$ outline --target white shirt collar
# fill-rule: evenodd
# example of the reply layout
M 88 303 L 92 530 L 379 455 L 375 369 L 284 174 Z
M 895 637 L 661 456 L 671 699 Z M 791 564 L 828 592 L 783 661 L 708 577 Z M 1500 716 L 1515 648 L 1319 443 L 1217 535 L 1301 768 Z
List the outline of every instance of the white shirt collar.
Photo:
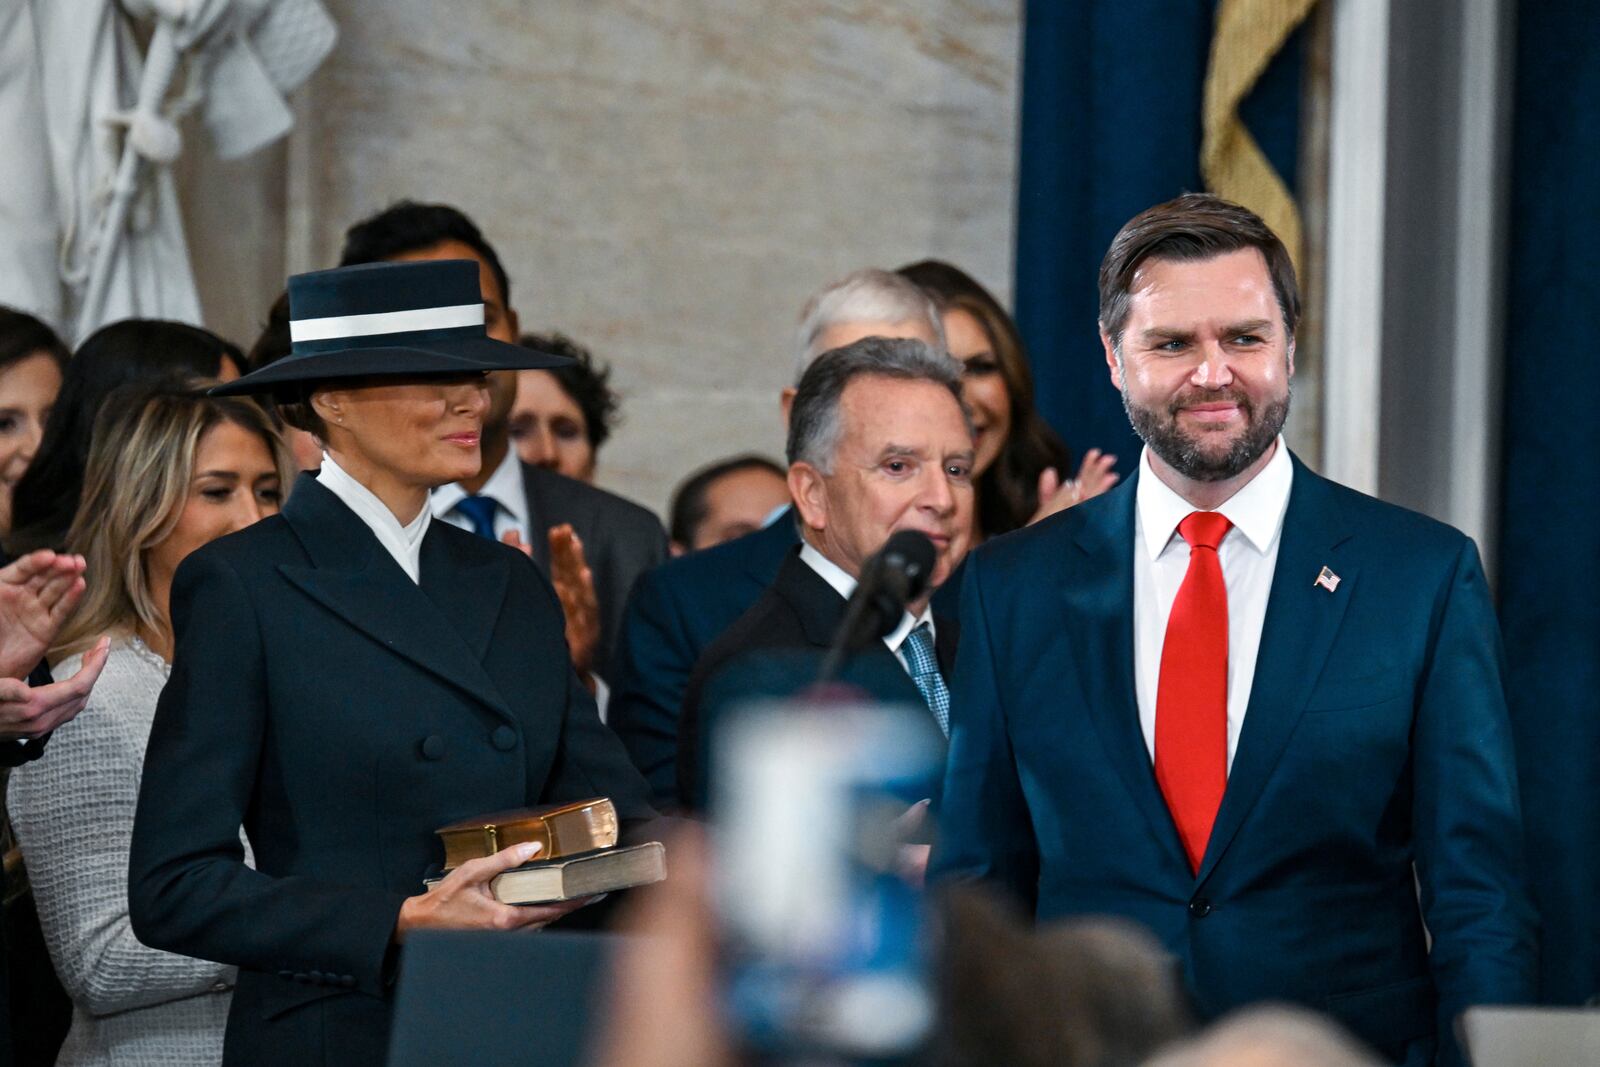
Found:
M 410 523 L 403 526 L 391 510 L 369 489 L 344 471 L 325 450 L 317 480 L 338 497 L 370 528 L 381 544 L 414 582 L 420 581 L 420 554 L 422 542 L 432 518 L 432 510 L 425 505 Z
M 1286 444 L 1280 434 L 1276 440 L 1274 454 L 1260 472 L 1215 510 L 1223 514 L 1257 551 L 1265 554 L 1280 532 L 1292 487 L 1293 467 Z M 1136 493 L 1136 506 L 1148 557 L 1153 561 L 1166 549 L 1182 520 L 1197 509 L 1163 482 L 1152 469 L 1147 445 L 1141 453 L 1139 478 Z
M 505 457 L 477 494 L 494 500 L 499 507 L 511 515 L 520 529 L 528 529 L 528 502 L 526 488 L 523 481 L 521 463 L 515 448 L 508 447 Z M 469 493 L 458 483 L 451 483 L 434 489 L 430 497 L 430 509 L 434 515 L 444 517 Z
M 848 602 L 859 581 L 807 542 L 803 542 L 799 558 L 808 565 Z M 935 637 L 933 615 L 930 602 L 919 615 L 914 616 L 908 611 L 903 612 L 902 619 L 896 628 L 884 637 L 884 642 L 891 651 L 898 652 L 900 646 L 916 626 L 925 622 L 929 625 L 930 638 Z

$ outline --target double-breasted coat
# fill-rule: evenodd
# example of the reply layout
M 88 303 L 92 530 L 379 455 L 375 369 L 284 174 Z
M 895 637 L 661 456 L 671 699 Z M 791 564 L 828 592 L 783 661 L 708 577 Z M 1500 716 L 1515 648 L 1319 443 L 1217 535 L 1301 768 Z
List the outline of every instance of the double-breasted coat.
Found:
M 401 904 L 443 858 L 434 830 L 445 823 L 499 809 L 601 795 L 614 799 L 626 831 L 652 817 L 646 786 L 571 669 L 559 602 L 536 566 L 517 551 L 436 521 L 420 547 L 420 584 L 411 580 L 357 515 L 310 474 L 301 477 L 281 514 L 199 549 L 179 567 L 171 596 L 176 645 L 173 673 L 159 703 L 148 748 L 130 859 L 130 912 L 136 934 L 155 947 L 239 966 L 226 1041 L 224 1063 L 383 1063 L 397 956 L 392 936 Z M 254 850 L 255 870 L 243 864 L 241 824 Z

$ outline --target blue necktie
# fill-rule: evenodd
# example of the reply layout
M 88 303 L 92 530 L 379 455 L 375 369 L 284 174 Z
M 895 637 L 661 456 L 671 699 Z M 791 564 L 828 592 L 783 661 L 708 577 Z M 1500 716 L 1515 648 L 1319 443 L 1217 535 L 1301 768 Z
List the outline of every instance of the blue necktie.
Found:
M 949 690 L 938 666 L 931 629 L 928 623 L 924 622 L 915 627 L 902 646 L 909 664 L 912 679 L 932 712 L 942 732 L 948 737 L 951 699 Z
M 454 510 L 463 515 L 470 521 L 473 531 L 481 536 L 495 541 L 494 521 L 498 505 L 494 498 L 478 495 L 467 495 L 455 505 Z

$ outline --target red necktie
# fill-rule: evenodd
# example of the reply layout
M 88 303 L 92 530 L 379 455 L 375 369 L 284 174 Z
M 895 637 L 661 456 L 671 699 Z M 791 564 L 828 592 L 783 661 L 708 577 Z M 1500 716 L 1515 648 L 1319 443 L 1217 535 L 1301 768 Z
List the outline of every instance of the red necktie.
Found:
M 1217 549 L 1232 523 L 1217 512 L 1193 512 L 1179 524 L 1178 532 L 1190 546 L 1189 566 L 1171 609 L 1161 656 L 1156 709 L 1155 769 L 1157 780 L 1177 828 L 1192 869 L 1198 871 L 1226 785 L 1227 769 L 1227 708 L 1228 624 L 1226 588 Z

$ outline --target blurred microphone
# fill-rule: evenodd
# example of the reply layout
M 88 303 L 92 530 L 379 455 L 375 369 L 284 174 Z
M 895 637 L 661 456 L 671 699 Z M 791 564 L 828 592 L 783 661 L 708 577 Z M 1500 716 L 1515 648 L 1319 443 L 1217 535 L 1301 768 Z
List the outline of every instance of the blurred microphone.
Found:
M 908 603 L 928 592 L 937 557 L 936 549 L 928 536 L 916 530 L 903 530 L 892 534 L 883 547 L 864 565 L 858 584 L 848 603 L 845 615 L 818 673 L 818 683 L 829 682 L 836 677 L 847 656 L 892 632 L 902 619 Z

